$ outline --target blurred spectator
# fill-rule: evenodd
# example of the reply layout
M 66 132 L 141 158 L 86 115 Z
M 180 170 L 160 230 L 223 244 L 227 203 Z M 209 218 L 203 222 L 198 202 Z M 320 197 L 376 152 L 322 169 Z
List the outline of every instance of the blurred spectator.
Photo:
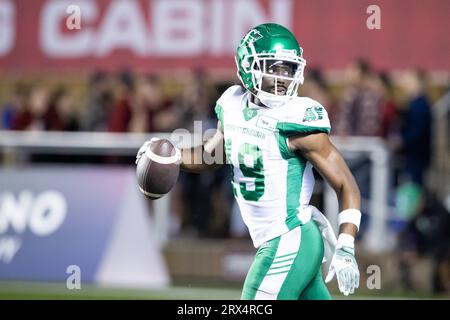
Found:
M 79 129 L 78 117 L 75 111 L 73 96 L 64 88 L 60 87 L 50 96 L 47 86 L 37 85 L 32 88 L 28 102 L 14 118 L 10 127 L 15 130 L 30 130 L 53 131 L 75 131 Z
M 157 110 L 161 107 L 162 99 L 160 91 L 158 87 L 158 79 L 155 77 L 144 76 L 135 81 L 131 74 L 125 72 L 120 75 L 120 80 L 119 97 L 116 103 L 112 109 L 109 119 L 108 131 L 115 132 L 150 132 L 154 131 L 154 117 Z
M 381 118 L 381 94 L 378 89 L 377 77 L 373 73 L 369 63 L 359 58 L 351 64 L 346 71 L 348 85 L 343 94 L 342 99 L 337 109 L 336 120 L 334 126 L 334 130 L 335 134 L 344 136 L 348 135 L 355 136 L 375 136 L 379 135 L 379 131 Z
M 111 90 L 111 85 L 107 74 L 103 72 L 99 71 L 92 75 L 89 81 L 89 89 L 87 106 L 84 111 L 83 120 L 83 125 L 82 129 L 86 131 L 107 131 L 108 127 L 108 120 L 113 100 L 113 96 Z
M 27 102 L 18 114 L 14 117 L 10 128 L 14 130 L 59 131 L 77 131 L 79 128 L 78 118 L 74 106 L 74 100 L 72 94 L 64 88 L 58 88 L 50 98 L 48 87 L 39 84 L 32 87 L 29 98 Z M 31 154 L 29 160 L 32 162 L 74 162 L 74 158 L 69 155 L 41 154 Z
M 32 87 L 31 89 L 29 98 L 24 107 L 17 115 L 12 122 L 11 129 L 16 130 L 46 130 L 45 116 L 48 110 L 49 104 L 49 94 L 48 89 L 46 86 L 38 84 Z
M 379 135 L 387 140 L 393 134 L 395 134 L 395 132 L 399 127 L 399 123 L 398 108 L 394 99 L 394 89 L 391 78 L 388 74 L 383 72 L 379 74 L 380 88 L 380 92 L 382 96 L 381 107 L 381 114 Z
M 324 77 L 321 69 L 317 68 L 310 69 L 306 74 L 306 78 L 304 84 L 300 88 L 302 96 L 306 96 L 318 101 L 327 110 L 332 126 L 334 125 L 337 108 L 336 102 L 332 94 L 329 86 Z
M 214 113 L 215 100 L 214 89 L 211 82 L 202 70 L 197 70 L 186 83 L 180 95 L 174 103 L 174 109 L 177 110 L 178 118 L 178 127 L 187 129 L 193 132 L 194 128 L 194 121 L 202 121 L 202 130 L 204 131 L 210 128 L 215 128 L 217 125 L 217 120 Z
M 403 74 L 399 81 L 400 86 L 406 96 L 406 103 L 402 118 L 401 136 L 402 140 L 401 149 L 404 159 L 406 179 L 419 185 L 423 185 L 424 175 L 430 163 L 432 148 L 431 140 L 432 136 L 432 116 L 430 104 L 424 92 L 425 84 L 425 75 L 417 71 L 410 71 Z
M 51 131 L 79 131 L 79 124 L 77 115 L 75 111 L 74 100 L 72 95 L 64 88 L 59 88 L 53 95 L 50 102 L 47 112 L 44 116 L 45 122 L 45 129 Z
M 423 192 L 420 197 L 415 216 L 410 221 L 406 227 L 399 235 L 400 265 L 401 282 L 406 290 L 414 290 L 414 287 L 411 272 L 411 268 L 417 261 L 421 257 L 431 257 L 433 261 L 432 274 L 432 287 L 434 293 L 450 293 L 450 213 L 440 201 L 434 195 Z
M 16 117 L 24 111 L 26 101 L 28 97 L 28 93 L 29 89 L 22 83 L 18 83 L 15 87 L 12 95 L 8 102 L 4 106 L 1 115 L 1 128 L 8 130 L 12 128 Z

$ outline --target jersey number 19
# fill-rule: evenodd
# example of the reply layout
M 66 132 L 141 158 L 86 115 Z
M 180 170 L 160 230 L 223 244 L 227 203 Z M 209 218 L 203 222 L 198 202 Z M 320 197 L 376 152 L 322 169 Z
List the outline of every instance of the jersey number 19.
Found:
M 264 169 L 262 151 L 257 145 L 246 143 L 242 143 L 238 149 L 238 158 L 239 168 L 243 176 L 245 177 L 254 179 L 254 188 L 249 189 L 249 184 L 246 182 L 240 182 L 240 190 L 244 199 L 250 201 L 256 201 L 260 199 L 264 193 L 265 189 Z M 225 145 L 228 160 L 231 159 L 231 152 L 232 140 L 227 138 Z M 235 179 L 233 174 L 233 176 L 233 182 Z

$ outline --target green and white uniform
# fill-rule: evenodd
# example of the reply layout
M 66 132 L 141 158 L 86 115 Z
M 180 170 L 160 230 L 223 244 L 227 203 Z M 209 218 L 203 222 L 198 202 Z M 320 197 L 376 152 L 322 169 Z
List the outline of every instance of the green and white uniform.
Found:
M 223 129 L 227 161 L 233 167 L 232 188 L 244 221 L 248 228 L 255 247 L 259 248 L 255 261 L 247 277 L 242 298 L 265 298 L 295 298 L 308 297 L 306 289 L 310 284 L 317 282 L 321 287 L 319 297 L 330 297 L 320 275 L 320 268 L 323 255 L 323 243 L 316 226 L 311 220 L 311 210 L 309 203 L 314 185 L 312 166 L 305 158 L 291 152 L 288 148 L 288 136 L 305 133 L 330 132 L 330 123 L 325 108 L 313 99 L 302 97 L 295 97 L 280 107 L 270 108 L 256 106 L 249 101 L 251 93 L 239 86 L 232 86 L 226 90 L 217 102 L 216 113 Z M 293 275 L 297 283 L 286 284 Z M 304 276 L 303 283 L 296 278 Z

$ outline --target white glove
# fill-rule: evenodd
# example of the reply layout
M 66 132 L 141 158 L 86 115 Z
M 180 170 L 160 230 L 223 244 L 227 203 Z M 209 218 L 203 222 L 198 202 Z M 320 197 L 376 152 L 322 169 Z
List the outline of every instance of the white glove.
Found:
M 355 289 L 359 287 L 359 278 L 360 276 L 355 256 L 355 253 L 353 241 L 353 237 L 346 234 L 340 234 L 338 240 L 335 252 L 333 256 L 325 282 L 327 283 L 331 281 L 336 273 L 339 290 L 346 296 L 354 293 Z
M 139 160 L 146 151 L 150 143 L 160 140 L 160 138 L 159 138 L 154 137 L 149 140 L 145 142 L 144 143 L 140 148 L 136 156 L 135 164 L 138 165 L 136 164 L 140 161 Z

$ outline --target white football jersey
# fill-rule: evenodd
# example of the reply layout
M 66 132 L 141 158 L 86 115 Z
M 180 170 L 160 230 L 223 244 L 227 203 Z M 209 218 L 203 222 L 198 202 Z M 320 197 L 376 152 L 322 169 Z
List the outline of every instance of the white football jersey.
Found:
M 257 106 L 249 101 L 251 93 L 239 86 L 232 86 L 225 91 L 217 102 L 215 111 L 223 129 L 227 162 L 232 165 L 232 188 L 244 221 L 248 228 L 255 247 L 259 247 L 263 243 L 279 236 L 298 226 L 307 222 L 311 219 L 311 211 L 309 205 L 314 185 L 314 178 L 311 164 L 303 157 L 288 150 L 288 137 L 296 134 L 321 132 L 330 133 L 330 124 L 326 110 L 315 100 L 304 97 L 295 97 L 281 107 L 275 108 L 269 108 Z

